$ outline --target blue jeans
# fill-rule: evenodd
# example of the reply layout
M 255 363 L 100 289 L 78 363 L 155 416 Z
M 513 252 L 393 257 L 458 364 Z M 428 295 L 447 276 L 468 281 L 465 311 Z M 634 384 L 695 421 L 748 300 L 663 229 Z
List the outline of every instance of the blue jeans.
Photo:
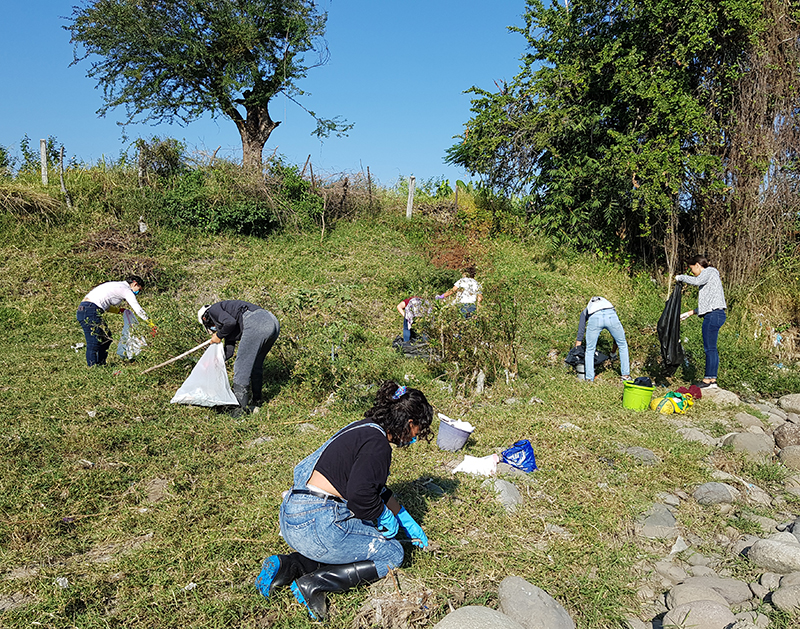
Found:
M 702 331 L 703 344 L 705 355 L 705 378 L 710 379 L 716 379 L 719 367 L 719 356 L 717 345 L 719 331 L 726 320 L 726 312 L 723 308 L 708 312 L 703 316 Z
M 603 329 L 607 329 L 618 346 L 620 361 L 621 376 L 630 376 L 630 370 L 629 353 L 624 330 L 614 309 L 606 308 L 590 315 L 586 324 L 585 375 L 587 381 L 593 381 L 595 376 L 594 357 L 599 336 Z
M 368 560 L 373 561 L 379 576 L 384 577 L 392 569 L 400 566 L 404 556 L 404 550 L 398 540 L 385 538 L 377 529 L 374 523 L 356 518 L 345 502 L 341 503 L 311 495 L 287 493 L 282 503 L 279 517 L 281 534 L 289 545 L 307 558 L 327 564 L 347 564 Z M 304 459 L 295 467 L 293 489 L 304 489 L 323 451 L 336 436 L 335 435 L 313 453 Z M 383 430 L 374 424 L 355 427 L 345 426 L 337 435 L 347 430 Z
M 411 334 L 411 330 L 408 325 L 408 321 L 404 316 L 403 323 L 403 332 L 402 336 L 404 344 L 410 341 Z
M 280 509 L 280 527 L 282 536 L 289 545 L 304 556 L 325 564 L 346 564 L 368 560 L 373 561 L 380 577 L 386 576 L 390 569 L 398 567 L 402 563 L 404 552 L 400 542 L 394 539 L 386 539 L 377 529 L 373 523 L 356 518 L 345 503 L 340 503 L 310 495 L 288 494 Z
M 80 302 L 76 317 L 84 332 L 86 343 L 86 360 L 88 366 L 99 365 L 105 365 L 109 348 L 112 342 L 111 335 L 105 322 L 101 316 L 103 310 L 92 302 Z

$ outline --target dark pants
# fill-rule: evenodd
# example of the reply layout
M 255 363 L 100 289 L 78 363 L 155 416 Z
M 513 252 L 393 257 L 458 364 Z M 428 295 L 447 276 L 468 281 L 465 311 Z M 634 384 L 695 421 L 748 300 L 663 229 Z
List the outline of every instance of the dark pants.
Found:
M 238 346 L 238 351 L 234 366 L 233 384 L 244 388 L 250 385 L 254 401 L 261 399 L 263 384 L 263 365 L 266 356 L 279 336 L 280 324 L 271 312 L 263 309 L 246 312 L 243 316 L 242 336 Z
M 112 341 L 107 325 L 101 316 L 103 310 L 91 302 L 81 302 L 77 311 L 77 319 L 84 332 L 86 343 L 86 360 L 88 366 L 99 365 L 105 365 L 108 351 Z
M 703 316 L 702 331 L 703 343 L 706 361 L 704 378 L 711 379 L 717 379 L 719 364 L 719 356 L 717 345 L 719 331 L 726 320 L 726 313 L 724 309 L 719 309 L 708 312 Z

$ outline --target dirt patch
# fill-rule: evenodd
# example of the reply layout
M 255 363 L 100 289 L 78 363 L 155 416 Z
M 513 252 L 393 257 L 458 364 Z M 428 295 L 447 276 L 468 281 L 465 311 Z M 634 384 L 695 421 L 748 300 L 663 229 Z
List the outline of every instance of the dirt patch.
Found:
M 148 482 L 147 486 L 145 488 L 145 494 L 147 502 L 152 503 L 160 502 L 171 495 L 167 488 L 170 483 L 169 479 L 161 478 L 155 478 Z
M 35 602 L 37 597 L 21 592 L 13 592 L 15 593 L 0 595 L 0 612 L 9 611 Z
M 39 569 L 35 566 L 22 566 L 20 567 L 12 568 L 6 576 L 5 578 L 11 580 L 22 580 L 32 578 L 39 575 Z
M 71 558 L 71 561 L 83 561 L 96 564 L 101 563 L 109 563 L 115 559 L 118 555 L 135 549 L 140 547 L 145 543 L 153 538 L 153 532 L 148 534 L 120 542 L 110 542 L 98 545 L 93 548 L 86 553 Z

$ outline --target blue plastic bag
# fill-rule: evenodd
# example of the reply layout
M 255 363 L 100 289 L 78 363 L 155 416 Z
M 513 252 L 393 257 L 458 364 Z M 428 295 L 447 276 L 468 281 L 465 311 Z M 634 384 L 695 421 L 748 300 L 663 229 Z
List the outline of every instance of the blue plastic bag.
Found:
M 501 453 L 503 462 L 529 473 L 537 469 L 534 452 L 530 441 L 526 439 L 518 441 L 511 447 Z

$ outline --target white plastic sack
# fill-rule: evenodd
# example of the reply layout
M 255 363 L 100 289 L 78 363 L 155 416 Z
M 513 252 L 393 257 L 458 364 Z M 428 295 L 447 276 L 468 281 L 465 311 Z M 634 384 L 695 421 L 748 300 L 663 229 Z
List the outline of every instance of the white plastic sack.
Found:
M 496 474 L 497 466 L 500 457 L 496 454 L 483 457 L 474 457 L 466 454 L 464 459 L 453 471 L 454 473 L 458 472 L 462 472 L 476 475 L 491 476 Z
M 117 348 L 116 353 L 122 358 L 126 358 L 131 360 L 140 353 L 147 344 L 144 336 L 135 334 L 135 332 L 139 324 L 138 318 L 130 309 L 126 309 L 123 313 L 123 328 Z
M 186 380 L 173 397 L 171 403 L 195 405 L 209 407 L 239 404 L 231 389 L 225 364 L 223 343 L 209 346 Z

